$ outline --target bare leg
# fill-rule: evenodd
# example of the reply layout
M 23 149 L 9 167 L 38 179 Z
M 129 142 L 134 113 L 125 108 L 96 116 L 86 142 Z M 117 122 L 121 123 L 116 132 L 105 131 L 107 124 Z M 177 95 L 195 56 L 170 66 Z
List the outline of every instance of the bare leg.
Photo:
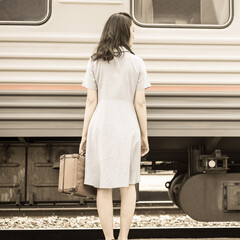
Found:
M 121 200 L 120 220 L 120 230 L 118 238 L 118 240 L 127 240 L 129 231 L 133 217 L 135 209 L 136 203 L 136 193 L 135 184 L 130 184 L 129 187 L 124 187 L 120 188 Z
M 113 210 L 112 193 L 112 189 L 102 189 L 98 188 L 97 191 L 97 195 L 96 202 L 101 225 L 102 227 L 105 238 L 105 240 L 110 240 L 114 239 L 113 230 Z

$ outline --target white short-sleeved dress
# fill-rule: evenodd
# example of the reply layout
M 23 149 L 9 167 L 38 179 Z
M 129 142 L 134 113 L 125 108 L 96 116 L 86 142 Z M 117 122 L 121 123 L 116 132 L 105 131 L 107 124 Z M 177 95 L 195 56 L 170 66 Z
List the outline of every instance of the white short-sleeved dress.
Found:
M 139 57 L 131 53 L 123 46 L 124 51 L 122 57 L 115 57 L 109 63 L 101 59 L 94 61 L 90 58 L 87 65 L 87 69 L 81 86 L 98 91 L 98 102 L 89 124 L 87 136 L 85 159 L 85 173 L 84 184 L 91 185 L 97 188 L 112 188 L 127 187 L 131 184 L 135 184 L 140 182 L 141 141 L 141 136 L 140 127 L 134 105 L 134 98 L 136 90 L 149 88 L 151 84 L 148 78 L 143 60 Z

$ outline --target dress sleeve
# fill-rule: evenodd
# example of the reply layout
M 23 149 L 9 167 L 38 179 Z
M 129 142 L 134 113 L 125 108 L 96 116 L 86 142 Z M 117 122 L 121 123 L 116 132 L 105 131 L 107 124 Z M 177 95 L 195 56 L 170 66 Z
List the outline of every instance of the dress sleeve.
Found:
M 98 90 L 96 80 L 94 74 L 93 68 L 92 66 L 92 62 L 91 58 L 88 60 L 86 72 L 84 77 L 83 80 L 82 86 L 86 87 L 87 88 L 94 90 Z
M 145 66 L 144 62 L 141 58 L 140 65 L 139 75 L 138 79 L 137 86 L 136 90 L 139 90 L 146 89 L 152 86 L 148 78 L 147 72 Z

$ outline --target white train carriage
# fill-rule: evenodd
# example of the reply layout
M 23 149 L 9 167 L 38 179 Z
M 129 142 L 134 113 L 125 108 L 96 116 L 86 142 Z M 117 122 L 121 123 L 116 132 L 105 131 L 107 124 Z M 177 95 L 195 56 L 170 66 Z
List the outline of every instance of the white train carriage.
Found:
M 198 220 L 239 220 L 239 216 L 240 169 L 239 150 L 240 137 L 240 2 L 235 0 L 70 0 L 2 0 L 0 3 L 0 137 L 2 149 L 0 189 L 1 193 L 1 202 L 10 202 L 15 201 L 25 203 L 47 201 L 72 201 L 72 197 L 66 198 L 58 195 L 56 186 L 58 158 L 65 151 L 77 151 L 82 129 L 86 91 L 81 85 L 88 58 L 93 52 L 99 40 L 104 23 L 112 13 L 124 11 L 128 12 L 133 16 L 135 25 L 135 40 L 132 51 L 144 59 L 152 87 L 146 90 L 150 152 L 145 160 L 152 161 L 152 170 L 177 170 L 173 180 L 167 184 L 171 199 L 189 215 Z M 46 171 L 42 169 L 48 169 L 48 177 L 42 178 Z M 22 149 L 19 155 L 15 149 Z M 6 186 L 7 177 L 9 181 Z

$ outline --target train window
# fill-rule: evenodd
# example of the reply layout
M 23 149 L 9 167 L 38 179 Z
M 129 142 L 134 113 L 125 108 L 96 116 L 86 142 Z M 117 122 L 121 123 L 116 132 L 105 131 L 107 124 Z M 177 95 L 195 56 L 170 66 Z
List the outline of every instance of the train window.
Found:
M 0 0 L 0 24 L 23 24 L 21 25 L 28 24 L 41 24 L 45 22 L 49 17 L 50 13 L 50 6 L 51 0 Z
M 232 0 L 167 0 L 132 0 L 132 14 L 136 23 L 141 26 L 152 27 L 206 27 L 221 28 L 226 26 L 229 24 L 232 17 Z

